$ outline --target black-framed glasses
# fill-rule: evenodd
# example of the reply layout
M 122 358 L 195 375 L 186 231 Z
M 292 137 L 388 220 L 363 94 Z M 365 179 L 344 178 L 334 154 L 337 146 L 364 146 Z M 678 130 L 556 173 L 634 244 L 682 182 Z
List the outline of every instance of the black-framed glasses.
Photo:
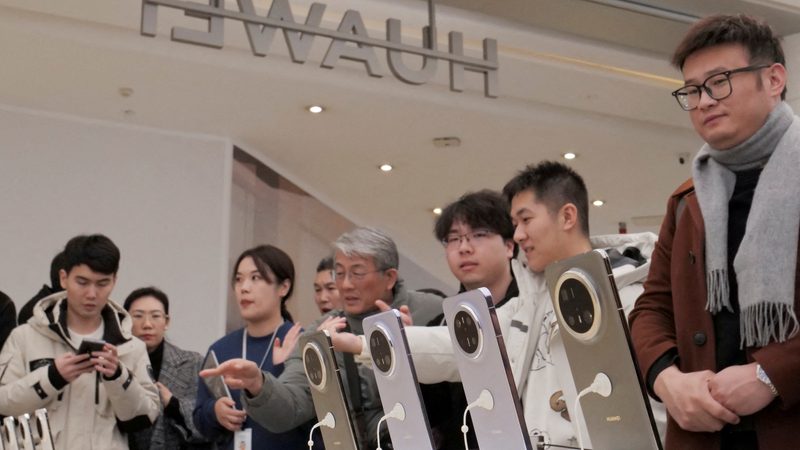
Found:
M 462 234 L 453 233 L 448 235 L 441 241 L 444 246 L 449 249 L 454 249 L 458 247 L 464 239 L 472 243 L 479 243 L 484 241 L 494 235 L 495 233 L 487 229 L 478 229 L 471 232 Z
M 749 66 L 726 71 L 709 76 L 701 85 L 687 85 L 672 92 L 678 103 L 683 110 L 688 111 L 696 109 L 699 105 L 703 91 L 711 98 L 715 100 L 721 100 L 729 97 L 732 93 L 732 86 L 730 78 L 734 73 L 749 72 L 759 70 L 770 67 L 773 64 L 761 64 L 763 65 Z

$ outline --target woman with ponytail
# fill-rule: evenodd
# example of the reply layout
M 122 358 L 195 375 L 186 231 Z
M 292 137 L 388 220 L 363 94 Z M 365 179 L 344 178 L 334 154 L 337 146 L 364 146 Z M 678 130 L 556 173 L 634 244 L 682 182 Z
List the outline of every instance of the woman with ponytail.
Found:
M 243 251 L 233 267 L 232 285 L 241 316 L 245 323 L 245 327 L 228 334 L 211 345 L 219 363 L 240 358 L 252 361 L 263 371 L 279 376 L 283 370 L 283 363 L 295 347 L 301 330 L 299 324 L 294 324 L 285 306 L 293 291 L 295 270 L 291 258 L 279 248 L 269 245 L 263 245 Z M 241 390 L 231 389 L 231 399 L 225 396 L 216 399 L 201 380 L 198 390 L 197 405 L 193 414 L 195 425 L 207 437 L 215 440 L 221 449 L 294 449 L 305 447 L 309 429 L 303 426 L 284 433 L 272 433 L 248 418 L 240 403 Z

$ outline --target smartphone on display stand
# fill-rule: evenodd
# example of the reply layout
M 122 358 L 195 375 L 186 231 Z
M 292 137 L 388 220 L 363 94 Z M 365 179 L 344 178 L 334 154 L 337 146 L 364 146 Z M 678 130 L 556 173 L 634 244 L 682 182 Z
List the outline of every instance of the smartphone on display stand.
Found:
M 621 304 L 608 257 L 603 250 L 594 250 L 565 260 L 555 262 L 546 267 L 545 276 L 558 322 L 566 354 L 577 393 L 589 387 L 600 372 L 609 378 L 611 389 L 610 395 L 606 397 L 593 393 L 587 394 L 579 400 L 592 447 L 600 449 L 611 448 L 618 450 L 658 450 L 662 448 L 646 391 L 635 356 L 625 315 Z
M 364 332 L 369 346 L 376 380 L 384 413 L 389 414 L 397 408 L 402 408 L 402 420 L 397 417 L 387 417 L 386 422 L 394 450 L 418 450 L 433 449 L 433 443 L 428 419 L 410 352 L 401 320 L 399 311 L 394 309 L 370 316 L 363 320 Z
M 310 385 L 312 397 L 317 417 L 320 422 L 324 422 L 330 413 L 334 427 L 324 426 L 319 427 L 326 450 L 358 450 L 354 423 L 351 417 L 345 395 L 340 370 L 336 361 L 330 337 L 326 330 L 301 335 L 299 342 L 305 373 Z M 313 435 L 319 436 L 315 431 Z
M 480 448 L 491 449 L 532 449 L 530 438 L 528 434 L 521 403 L 513 377 L 495 310 L 489 290 L 484 288 L 462 293 L 444 300 L 443 307 L 452 342 L 454 354 L 468 403 L 475 402 L 486 391 L 490 397 L 492 406 L 490 410 L 480 407 L 475 407 L 470 410 L 477 440 Z

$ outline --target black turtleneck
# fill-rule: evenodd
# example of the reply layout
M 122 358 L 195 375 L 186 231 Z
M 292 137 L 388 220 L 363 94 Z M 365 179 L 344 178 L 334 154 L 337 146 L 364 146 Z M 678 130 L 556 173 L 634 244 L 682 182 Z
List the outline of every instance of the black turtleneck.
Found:
M 733 263 L 745 233 L 747 220 L 752 204 L 754 194 L 762 169 L 758 168 L 739 172 L 735 172 L 736 178 L 735 186 L 729 202 L 728 227 L 728 239 L 727 246 L 730 302 L 733 312 L 723 309 L 713 316 L 714 327 L 716 342 L 716 362 L 718 371 L 730 366 L 747 364 L 745 352 L 740 347 L 740 310 L 738 300 L 738 283 Z

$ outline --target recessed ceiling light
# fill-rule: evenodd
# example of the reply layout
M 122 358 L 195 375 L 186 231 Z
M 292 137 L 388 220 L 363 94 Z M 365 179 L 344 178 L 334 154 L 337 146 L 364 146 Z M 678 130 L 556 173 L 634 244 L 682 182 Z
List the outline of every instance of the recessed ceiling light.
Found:
M 437 208 L 433 208 L 433 211 L 432 209 L 433 214 L 437 215 L 437 216 L 442 214 L 442 208 L 436 207 Z
M 313 105 L 313 106 L 308 107 L 308 111 L 314 114 L 318 114 L 324 111 L 324 108 L 321 106 L 317 105 Z
M 387 163 L 388 164 L 383 164 L 379 167 L 381 171 L 388 172 L 392 171 L 393 170 L 393 166 Z
M 577 154 L 572 152 L 567 152 L 563 154 L 563 158 L 567 160 L 572 160 L 576 158 L 577 156 Z
M 599 207 L 603 206 L 605 203 L 604 201 L 600 199 L 597 199 L 592 202 L 592 203 L 594 206 Z

